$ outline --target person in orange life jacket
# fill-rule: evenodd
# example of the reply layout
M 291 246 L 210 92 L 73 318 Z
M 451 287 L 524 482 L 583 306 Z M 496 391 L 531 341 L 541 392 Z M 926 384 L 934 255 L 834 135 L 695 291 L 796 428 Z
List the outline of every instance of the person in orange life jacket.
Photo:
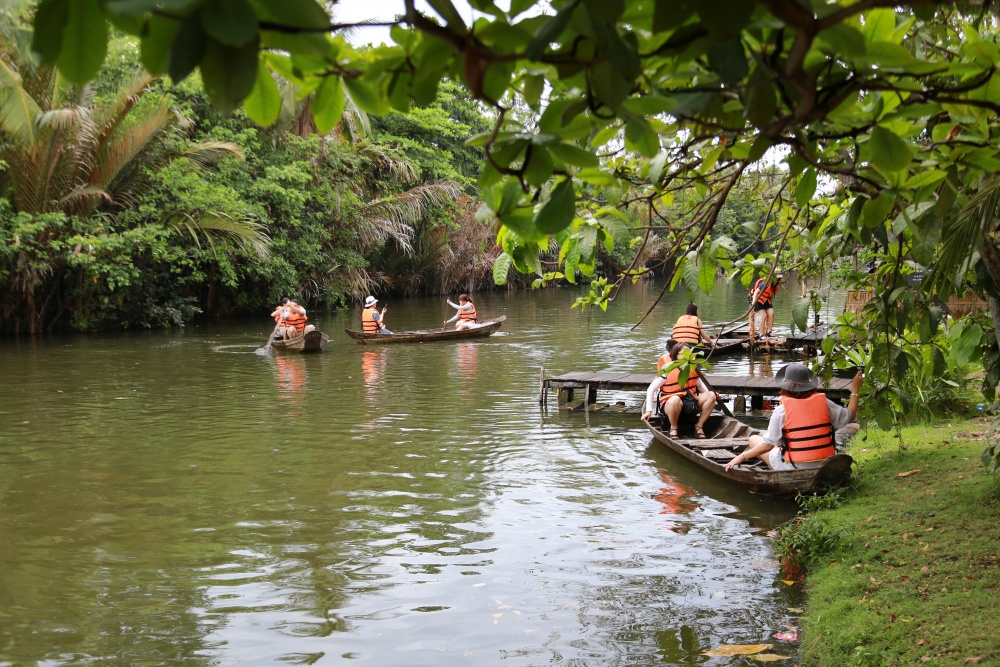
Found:
M 286 297 L 281 300 L 280 305 L 270 314 L 278 326 L 274 337 L 283 340 L 294 337 L 295 333 L 294 327 L 287 327 L 286 320 L 289 313 L 288 308 L 292 300 Z
M 306 309 L 299 304 L 295 299 L 289 301 L 288 316 L 285 323 L 290 327 L 294 327 L 297 335 L 303 335 L 311 331 L 315 330 L 315 325 L 306 324 L 308 319 Z
M 846 408 L 838 405 L 826 398 L 824 393 L 816 391 L 820 381 L 808 367 L 798 363 L 791 363 L 779 370 L 774 379 L 781 389 L 781 404 L 772 413 L 767 430 L 761 435 L 750 435 L 748 448 L 725 465 L 726 470 L 758 456 L 773 470 L 788 470 L 819 467 L 823 460 L 835 454 L 834 432 L 850 424 L 857 415 L 859 391 L 863 383 L 863 375 L 859 371 L 852 381 L 850 397 Z
M 682 342 L 691 345 L 698 345 L 704 340 L 707 346 L 711 348 L 715 347 L 714 343 L 708 335 L 704 331 L 701 320 L 697 317 L 698 309 L 696 304 L 690 303 L 687 307 L 685 315 L 679 317 L 672 330 L 672 338 L 678 342 Z
M 362 329 L 364 333 L 375 333 L 390 334 L 393 332 L 386 328 L 383 317 L 387 307 L 384 307 L 380 313 L 375 307 L 377 299 L 370 295 L 365 298 L 364 309 L 362 315 Z
M 753 304 L 757 335 L 758 338 L 765 338 L 771 336 L 774 320 L 773 298 L 779 289 L 783 274 L 775 269 L 772 279 L 768 282 L 763 276 L 755 282 L 751 292 L 751 300 Z
M 648 387 L 644 413 L 641 419 L 647 422 L 657 411 L 666 416 L 670 425 L 670 435 L 676 437 L 678 433 L 678 423 L 682 416 L 688 419 L 696 419 L 695 432 L 698 438 L 705 438 L 703 426 L 715 406 L 717 399 L 715 392 L 709 390 L 700 377 L 696 369 L 692 367 L 687 381 L 682 387 L 679 383 L 679 367 L 654 380 Z M 687 345 L 683 343 L 677 343 L 670 352 L 671 358 L 677 360 Z M 688 394 L 691 398 L 685 399 Z
M 670 352 L 677 343 L 677 341 L 672 338 L 667 340 L 664 354 L 660 356 L 657 362 L 657 374 L 661 373 L 664 367 L 669 366 L 674 361 L 670 354 Z
M 445 327 L 452 322 L 457 322 L 455 326 L 455 330 L 462 330 L 472 328 L 478 323 L 477 313 L 474 304 L 466 294 L 461 294 L 458 298 L 459 304 L 452 303 L 450 300 L 446 299 L 447 303 L 452 307 L 457 309 L 456 314 L 450 319 L 444 322 Z

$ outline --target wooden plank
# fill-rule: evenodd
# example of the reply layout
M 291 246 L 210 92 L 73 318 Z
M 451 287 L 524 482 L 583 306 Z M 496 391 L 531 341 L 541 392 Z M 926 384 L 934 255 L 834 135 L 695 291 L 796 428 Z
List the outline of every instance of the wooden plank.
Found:
M 747 438 L 736 439 L 730 438 L 722 439 L 677 439 L 676 441 L 690 448 L 700 450 L 708 450 L 743 447 L 746 446 L 748 441 Z

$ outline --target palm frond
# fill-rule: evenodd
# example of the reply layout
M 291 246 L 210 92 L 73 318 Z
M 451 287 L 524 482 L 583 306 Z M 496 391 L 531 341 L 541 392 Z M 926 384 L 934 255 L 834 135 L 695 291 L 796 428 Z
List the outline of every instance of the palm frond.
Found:
M 211 213 L 196 217 L 186 213 L 175 213 L 166 215 L 162 220 L 163 226 L 190 234 L 196 244 L 200 246 L 200 237 L 204 237 L 213 248 L 215 240 L 234 243 L 237 247 L 253 252 L 263 259 L 269 255 L 268 246 L 270 241 L 264 225 L 247 219 L 237 220 L 227 215 L 219 213 Z
M 6 59 L 0 58 L 0 128 L 22 144 L 29 145 L 34 143 L 37 136 L 36 121 L 41 111 L 39 105 L 22 84 L 21 76 L 17 69 Z
M 244 159 L 245 155 L 238 145 L 232 142 L 220 141 L 202 142 L 191 146 L 180 153 L 177 157 L 187 157 L 198 169 L 215 168 L 224 160 L 231 157 Z
M 374 248 L 391 238 L 407 253 L 412 253 L 413 225 L 425 217 L 428 207 L 457 199 L 463 194 L 456 184 L 448 182 L 421 185 L 399 194 L 382 198 L 366 203 L 360 208 L 361 226 L 358 231 L 364 244 L 370 248 Z
M 93 168 L 86 179 L 89 183 L 103 188 L 109 192 L 115 200 L 127 198 L 133 181 L 143 178 L 142 167 L 149 164 L 148 156 L 150 151 L 159 147 L 157 140 L 169 126 L 172 116 L 168 107 L 158 106 L 147 111 L 144 116 L 109 137 L 105 143 L 98 146 Z
M 111 197 L 104 189 L 88 184 L 83 184 L 75 187 L 58 202 L 64 208 L 75 208 L 77 203 L 82 200 L 85 208 L 92 210 L 98 206 L 103 202 L 111 202 Z
M 36 123 L 39 130 L 45 130 L 66 131 L 71 129 L 80 119 L 81 108 L 77 107 L 75 108 L 64 108 L 48 110 L 38 115 Z
M 372 163 L 376 170 L 388 177 L 407 183 L 411 183 L 417 180 L 419 175 L 416 169 L 411 163 L 390 154 L 378 147 L 367 144 L 363 144 L 358 147 L 358 152 L 368 158 Z
M 132 110 L 155 79 L 147 73 L 142 73 L 137 76 L 125 87 L 120 91 L 118 96 L 111 104 L 101 107 L 96 122 L 100 129 L 98 137 L 98 145 L 104 144 L 107 140 L 118 128 Z
M 941 245 L 936 263 L 929 273 L 926 284 L 934 291 L 940 293 L 947 293 L 951 291 L 951 285 L 958 269 L 973 253 L 982 247 L 984 234 L 994 225 L 1000 215 L 1000 175 L 994 175 L 982 180 L 978 190 L 960 210 L 957 215 L 946 220 L 943 225 Z

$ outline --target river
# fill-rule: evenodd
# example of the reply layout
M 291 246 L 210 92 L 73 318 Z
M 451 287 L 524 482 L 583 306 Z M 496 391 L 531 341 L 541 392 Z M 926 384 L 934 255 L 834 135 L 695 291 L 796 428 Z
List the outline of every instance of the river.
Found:
M 312 356 L 257 355 L 271 328 L 266 320 L 192 325 L 180 330 L 0 340 L 0 361 L 8 379 L 0 417 L 0 665 L 184 665 L 361 664 L 374 666 L 731 664 L 700 653 L 723 643 L 775 643 L 774 652 L 795 657 L 797 647 L 771 638 L 794 620 L 801 593 L 783 581 L 766 533 L 795 514 L 795 503 L 754 496 L 709 478 L 653 441 L 636 414 L 566 413 L 538 407 L 539 372 L 611 369 L 652 373 L 669 328 L 688 302 L 685 295 L 670 295 L 637 330 L 630 328 L 654 301 L 661 286 L 644 282 L 625 291 L 606 313 L 570 309 L 576 289 L 475 295 L 480 316 L 508 315 L 502 334 L 477 342 L 367 347 L 350 342 L 341 329 L 358 324 L 359 310 L 312 318 L 332 339 L 325 353 Z M 386 320 L 396 330 L 437 326 L 454 311 L 435 298 L 390 300 Z M 746 288 L 722 285 L 699 303 L 705 322 L 734 319 L 746 306 Z M 794 288 L 776 299 L 778 330 L 789 322 Z M 746 374 L 747 359 L 719 360 L 712 372 Z M 622 395 L 637 408 L 638 395 Z

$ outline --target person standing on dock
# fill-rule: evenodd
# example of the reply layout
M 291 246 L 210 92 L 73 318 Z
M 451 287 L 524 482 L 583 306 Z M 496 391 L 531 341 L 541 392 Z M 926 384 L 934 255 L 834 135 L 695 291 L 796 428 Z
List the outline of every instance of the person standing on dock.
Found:
M 446 299 L 449 306 L 457 309 L 457 313 L 450 319 L 444 322 L 445 327 L 452 322 L 456 321 L 455 330 L 461 330 L 473 328 L 478 322 L 475 306 L 468 295 L 462 293 L 458 298 L 459 303 L 456 304 Z
M 747 448 L 724 466 L 727 471 L 757 456 L 773 470 L 785 471 L 794 469 L 819 467 L 823 460 L 835 455 L 835 432 L 851 423 L 857 416 L 859 390 L 863 382 L 863 374 L 859 371 L 852 381 L 850 397 L 846 409 L 826 398 L 825 394 L 817 391 L 819 380 L 804 364 L 792 363 L 780 369 L 775 376 L 775 382 L 781 389 L 781 404 L 771 415 L 767 431 L 762 434 L 750 436 Z
M 697 304 L 691 303 L 687 306 L 686 314 L 679 317 L 672 330 L 672 338 L 679 343 L 686 343 L 690 345 L 699 345 L 703 340 L 710 349 L 716 346 L 704 330 L 702 323 L 697 314 L 698 310 Z
M 751 301 L 753 305 L 756 327 L 757 339 L 771 337 L 774 320 L 773 298 L 779 289 L 783 274 L 779 271 L 775 270 L 769 281 L 762 277 L 756 281 L 751 291 Z
M 717 401 L 716 393 L 710 390 L 701 378 L 696 367 L 693 363 L 689 368 L 689 375 L 684 384 L 680 384 L 680 368 L 674 368 L 665 375 L 657 377 L 648 387 L 645 408 L 641 420 L 648 421 L 656 413 L 666 417 L 670 425 L 670 436 L 677 437 L 679 421 L 683 417 L 688 420 L 696 420 L 695 430 L 696 438 L 705 439 L 703 427 L 715 406 Z M 677 362 L 681 356 L 688 346 L 683 343 L 677 343 L 671 351 L 670 356 Z
M 372 295 L 366 297 L 364 304 L 365 307 L 362 314 L 362 329 L 364 333 L 372 333 L 391 334 L 392 332 L 385 327 L 384 320 L 385 306 L 380 313 L 375 307 L 377 300 Z

